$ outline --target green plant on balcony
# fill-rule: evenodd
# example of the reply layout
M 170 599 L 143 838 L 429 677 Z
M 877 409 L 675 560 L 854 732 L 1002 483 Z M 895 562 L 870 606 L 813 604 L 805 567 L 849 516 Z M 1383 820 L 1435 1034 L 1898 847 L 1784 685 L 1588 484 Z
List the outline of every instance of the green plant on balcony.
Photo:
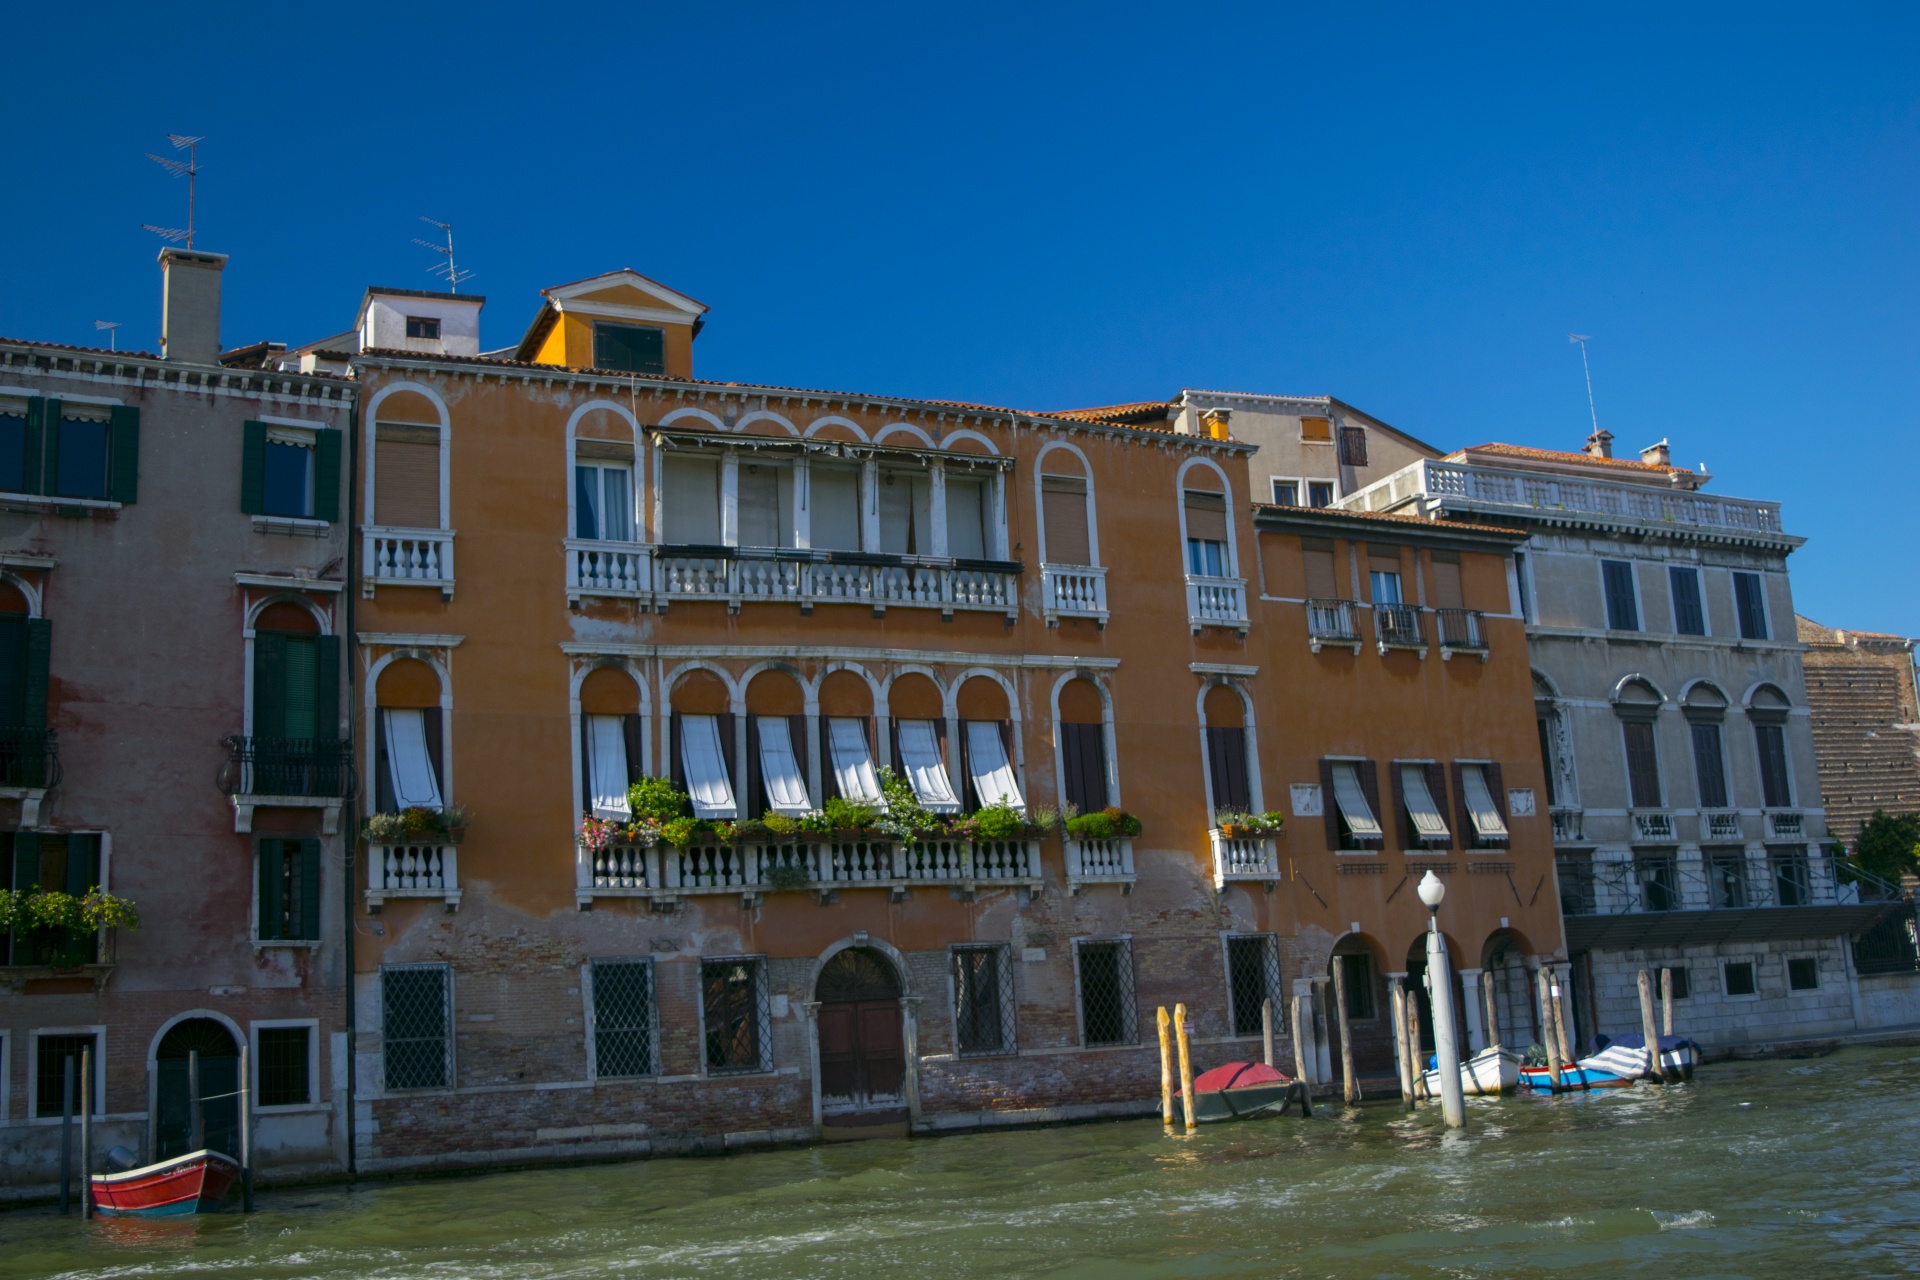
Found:
M 1050 834 L 1059 829 L 1062 819 L 1060 812 L 1049 806 L 1038 806 L 1030 809 L 1028 813 L 1028 821 L 1031 828 L 1038 834 Z
M 0 932 L 21 934 L 31 952 L 45 954 L 56 968 L 76 968 L 92 960 L 91 940 L 103 929 L 112 927 L 139 928 L 139 917 L 135 905 L 128 899 L 112 895 L 95 886 L 82 896 L 51 890 L 0 890 Z
M 1074 815 L 1065 820 L 1065 829 L 1068 835 L 1080 840 L 1105 840 L 1119 837 L 1130 838 L 1139 835 L 1144 827 L 1138 818 L 1116 807 L 1109 807 L 1102 810 Z
M 821 814 L 822 829 L 828 831 L 864 831 L 875 827 L 881 816 L 875 806 L 834 796 L 826 801 Z
M 1224 837 L 1229 839 L 1248 838 L 1263 838 L 1280 834 L 1284 825 L 1284 815 L 1277 811 L 1268 811 L 1258 815 L 1240 811 L 1222 810 L 1215 813 L 1215 823 Z
M 967 835 L 970 839 L 993 841 L 1020 839 L 1028 834 L 1029 825 L 1026 817 L 1009 804 L 1003 802 L 979 808 L 958 826 L 957 833 Z
M 363 821 L 363 830 L 369 842 L 376 845 L 423 844 L 460 844 L 470 821 L 470 813 L 464 806 L 452 805 L 439 809 L 415 806 L 396 812 L 378 812 L 368 815 Z
M 909 840 L 923 833 L 945 834 L 945 822 L 923 805 L 908 779 L 896 773 L 890 767 L 881 770 L 880 779 L 882 794 L 886 803 L 886 812 L 871 823 L 884 833 L 897 840 Z
M 631 784 L 628 793 L 629 808 L 634 820 L 650 820 L 661 823 L 688 816 L 690 812 L 690 800 L 686 791 L 667 778 L 644 777 Z
M 763 874 L 763 886 L 771 892 L 790 892 L 806 888 L 810 882 L 810 873 L 805 866 L 793 863 L 780 862 L 767 867 Z
M 779 840 L 792 840 L 804 832 L 803 819 L 777 813 L 768 813 L 763 816 L 761 823 L 768 837 Z

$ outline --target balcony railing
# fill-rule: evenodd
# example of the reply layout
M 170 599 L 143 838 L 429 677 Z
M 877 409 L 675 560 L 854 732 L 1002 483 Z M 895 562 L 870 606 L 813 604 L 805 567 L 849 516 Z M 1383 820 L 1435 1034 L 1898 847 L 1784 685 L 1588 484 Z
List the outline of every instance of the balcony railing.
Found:
M 1108 617 L 1105 583 L 1105 567 L 1042 564 L 1043 613 L 1049 624 L 1062 617 L 1081 617 L 1094 619 L 1103 627 Z
M 53 728 L 9 726 L 0 728 L 0 787 L 12 791 L 43 791 L 58 783 L 59 773 L 56 732 Z
M 354 772 L 350 743 L 341 740 L 274 737 L 230 736 L 223 740 L 230 754 L 220 782 L 225 794 L 264 797 L 344 798 L 354 791 Z
M 1359 653 L 1361 643 L 1353 602 L 1337 599 L 1307 599 L 1306 606 L 1310 650 L 1316 654 L 1326 645 L 1350 646 L 1355 654 Z
M 1441 645 L 1441 659 L 1446 660 L 1455 652 L 1477 653 L 1482 661 L 1486 660 L 1488 647 L 1483 624 L 1483 613 L 1477 610 L 1444 608 L 1435 610 L 1436 622 Z
M 617 846 L 579 856 L 576 894 L 583 907 L 594 897 L 640 896 L 672 900 L 691 895 L 734 893 L 753 899 L 770 891 L 803 890 L 825 893 L 852 887 L 888 888 L 899 895 L 914 886 L 947 886 L 970 890 L 982 886 L 1038 887 L 1042 879 L 1037 841 L 931 839 L 910 841 L 837 840 L 819 843 L 711 844 L 645 847 Z
M 1214 862 L 1214 878 L 1216 889 L 1224 889 L 1229 882 L 1259 881 L 1271 884 L 1278 880 L 1277 845 L 1272 838 L 1252 836 L 1227 837 L 1217 827 L 1209 830 Z
M 1742 818 L 1738 811 L 1705 811 L 1700 816 L 1700 834 L 1702 841 L 1741 840 L 1744 834 Z
M 1377 649 L 1383 656 L 1391 649 L 1415 649 L 1424 658 L 1427 646 L 1420 622 L 1420 609 L 1416 606 L 1400 604 L 1378 604 L 1373 607 Z
M 1244 634 L 1249 628 L 1244 579 L 1190 575 L 1185 577 L 1190 625 L 1195 632 L 1206 626 L 1231 627 Z
M 1766 815 L 1767 839 L 1798 839 L 1804 836 L 1804 815 L 1796 811 L 1768 811 Z
M 1020 565 L 1016 562 L 966 560 L 847 552 L 725 547 L 631 546 L 634 556 L 652 556 L 650 594 L 660 606 L 675 600 L 720 600 L 736 611 L 743 602 L 765 601 L 798 603 L 805 611 L 820 603 L 863 603 L 879 614 L 891 607 L 938 608 L 945 617 L 957 611 L 986 611 L 1017 615 Z M 632 571 L 636 581 L 647 575 L 637 568 Z M 610 594 L 581 588 L 579 594 Z
M 1635 812 L 1632 816 L 1633 835 L 1635 840 L 1646 841 L 1672 842 L 1675 837 L 1673 815 L 1665 812 Z
M 570 539 L 565 542 L 568 601 L 574 603 L 584 596 L 627 598 L 646 598 L 652 591 L 651 560 L 645 546 L 633 543 Z
M 1552 837 L 1555 843 L 1579 843 L 1584 842 L 1583 810 L 1571 807 L 1555 807 L 1550 810 L 1550 818 L 1552 829 Z
M 457 847 L 449 844 L 406 844 L 402 845 L 373 845 L 368 849 L 369 884 L 366 896 L 369 910 L 377 912 L 388 898 L 441 898 L 449 911 L 457 910 L 461 896 L 457 872 Z
M 1063 840 L 1067 883 L 1070 893 L 1078 893 L 1083 886 L 1098 884 L 1120 884 L 1129 892 L 1136 879 L 1131 838 L 1079 839 L 1066 836 Z
M 438 587 L 446 598 L 451 598 L 454 586 L 453 531 L 368 526 L 364 530 L 364 562 L 363 593 L 370 596 L 379 584 Z

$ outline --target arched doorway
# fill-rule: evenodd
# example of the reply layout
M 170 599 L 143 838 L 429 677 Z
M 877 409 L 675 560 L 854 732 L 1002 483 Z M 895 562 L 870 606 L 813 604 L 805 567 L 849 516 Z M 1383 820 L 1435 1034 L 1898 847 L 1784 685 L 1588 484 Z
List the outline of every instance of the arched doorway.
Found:
M 1536 1004 L 1533 998 L 1532 972 L 1525 963 L 1529 950 L 1523 937 L 1511 930 L 1504 929 L 1492 933 L 1483 948 L 1482 967 L 1494 979 L 1496 1027 L 1488 1029 L 1489 1039 L 1518 1052 L 1539 1041 Z
M 200 1147 L 234 1155 L 238 1155 L 239 1097 L 239 1049 L 226 1025 L 210 1017 L 187 1018 L 169 1029 L 156 1049 L 156 1075 L 155 1160 L 171 1159 L 195 1150 L 189 1073 L 190 1055 L 198 1053 L 198 1085 L 204 1129 Z
M 1420 1041 L 1419 1052 L 1422 1063 L 1435 1051 L 1433 1008 L 1430 986 L 1427 981 L 1427 936 L 1422 932 L 1410 945 L 1407 956 L 1407 990 L 1409 997 L 1417 1002 L 1420 1024 Z M 1465 997 L 1458 973 L 1460 951 L 1454 939 L 1448 936 L 1447 956 L 1451 971 L 1441 979 L 1449 982 L 1456 1041 L 1465 1058 L 1468 1041 L 1463 1005 Z
M 1356 1076 L 1388 1074 L 1394 1070 L 1395 1053 L 1390 1017 L 1383 1016 L 1389 1005 L 1378 949 L 1371 939 L 1361 934 L 1345 934 L 1336 944 L 1329 958 L 1328 975 L 1333 980 L 1338 969 L 1340 981 L 1330 981 L 1326 990 L 1330 1006 L 1330 1041 L 1336 1077 L 1342 1072 L 1340 1042 L 1338 1034 L 1339 992 L 1344 989 L 1346 1019 L 1354 1053 Z
M 824 966 L 816 983 L 822 1108 L 839 1111 L 898 1108 L 904 1105 L 905 1064 L 900 981 L 893 964 L 877 950 L 858 946 L 838 952 Z

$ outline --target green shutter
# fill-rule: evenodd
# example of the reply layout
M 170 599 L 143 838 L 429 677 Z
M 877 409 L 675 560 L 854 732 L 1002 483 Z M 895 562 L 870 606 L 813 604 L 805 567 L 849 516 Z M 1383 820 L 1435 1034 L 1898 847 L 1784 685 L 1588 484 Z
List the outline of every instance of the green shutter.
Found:
M 264 941 L 282 937 L 285 912 L 283 889 L 285 881 L 283 868 L 284 842 L 277 839 L 264 839 L 259 842 L 259 922 L 257 936 Z
M 314 706 L 314 738 L 321 742 L 339 741 L 339 671 L 341 656 L 340 637 L 327 635 L 317 637 Z
M 11 727 L 23 724 L 23 697 L 26 671 L 27 631 L 28 618 L 15 616 L 0 618 L 0 725 Z
M 83 895 L 100 884 L 99 851 L 99 836 L 92 834 L 68 834 L 66 838 L 66 880 L 65 891 L 75 896 Z
M 48 702 L 51 640 L 51 624 L 47 619 L 36 618 L 26 621 L 26 638 L 20 719 L 18 723 L 28 728 L 45 728 L 48 722 Z
M 13 851 L 13 887 L 20 891 L 31 891 L 39 887 L 40 873 L 39 835 L 31 832 L 14 833 L 12 841 Z
M 340 517 L 339 495 L 342 461 L 342 432 L 331 429 L 318 429 L 315 433 L 316 440 L 313 514 L 315 518 L 336 523 Z
M 22 475 L 22 488 L 24 492 L 37 494 L 43 492 L 42 476 L 45 400 L 36 396 L 29 401 L 26 421 Z
M 41 444 L 43 475 L 43 481 L 34 491 L 43 494 L 53 494 L 57 493 L 58 463 L 62 402 L 48 397 L 44 402 L 42 414 L 42 439 Z
M 137 502 L 139 450 L 139 409 L 131 406 L 115 406 L 111 409 L 109 423 L 108 476 L 107 495 L 110 500 L 126 504 Z
M 299 842 L 300 858 L 299 874 L 300 912 L 298 923 L 298 937 L 307 940 L 317 940 L 319 936 L 319 916 L 321 853 L 321 842 L 316 839 L 305 839 Z
M 284 736 L 286 715 L 286 634 L 260 630 L 254 637 L 253 714 L 251 734 L 255 738 Z
M 241 510 L 243 514 L 255 515 L 264 513 L 264 470 L 266 439 L 266 424 L 254 421 L 248 421 L 243 424 L 242 474 L 241 481 Z

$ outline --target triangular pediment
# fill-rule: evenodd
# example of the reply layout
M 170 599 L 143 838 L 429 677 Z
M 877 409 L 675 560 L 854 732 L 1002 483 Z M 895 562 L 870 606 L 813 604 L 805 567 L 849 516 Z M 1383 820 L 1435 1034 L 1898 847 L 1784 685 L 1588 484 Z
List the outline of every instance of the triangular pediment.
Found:
M 545 294 L 556 311 L 619 318 L 640 318 L 694 323 L 710 309 L 704 304 L 628 268 L 545 290 Z

